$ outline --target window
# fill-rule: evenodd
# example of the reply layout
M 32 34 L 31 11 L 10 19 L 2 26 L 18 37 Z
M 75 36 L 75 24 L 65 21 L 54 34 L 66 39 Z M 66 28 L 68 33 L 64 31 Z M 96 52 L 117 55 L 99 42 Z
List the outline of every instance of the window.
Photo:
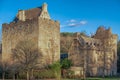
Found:
M 88 45 L 88 42 L 85 44 Z
M 92 43 L 89 44 L 92 45 Z
M 99 44 L 96 45 L 99 46 Z

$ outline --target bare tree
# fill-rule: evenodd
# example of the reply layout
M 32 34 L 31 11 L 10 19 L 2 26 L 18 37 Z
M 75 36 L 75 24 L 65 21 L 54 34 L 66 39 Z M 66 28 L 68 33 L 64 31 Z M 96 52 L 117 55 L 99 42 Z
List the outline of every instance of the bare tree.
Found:
M 60 50 L 61 48 L 60 52 L 63 53 L 68 53 L 69 49 L 71 46 L 71 45 L 73 38 L 69 36 L 65 37 L 61 37 L 60 44 Z
M 12 63 L 14 64 L 10 65 L 10 73 L 12 74 L 13 78 L 13 80 L 18 79 L 18 74 L 20 70 L 20 64 L 16 63 Z
M 19 64 L 22 70 L 26 71 L 27 79 L 28 80 L 30 80 L 30 74 L 32 70 L 33 72 L 33 68 L 34 70 L 37 66 L 38 65 L 40 64 L 40 59 L 39 61 L 37 60 L 42 58 L 42 56 L 41 52 L 37 49 L 37 45 L 35 45 L 34 41 L 28 40 L 23 40 L 25 41 L 20 41 L 16 46 L 13 50 L 12 48 L 12 51 L 13 55 L 12 56 L 14 60 L 14 62 Z
M 7 71 L 8 71 L 10 67 L 8 66 L 10 66 L 7 61 L 3 61 L 1 62 L 0 63 L 0 64 L 2 72 L 2 80 L 5 80 L 5 75 Z

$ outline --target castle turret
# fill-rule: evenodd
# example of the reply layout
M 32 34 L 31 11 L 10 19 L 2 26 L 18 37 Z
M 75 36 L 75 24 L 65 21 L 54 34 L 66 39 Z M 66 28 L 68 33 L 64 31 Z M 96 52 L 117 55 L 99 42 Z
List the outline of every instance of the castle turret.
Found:
M 18 15 L 19 20 L 24 21 L 25 21 L 25 11 L 23 10 L 19 10 Z

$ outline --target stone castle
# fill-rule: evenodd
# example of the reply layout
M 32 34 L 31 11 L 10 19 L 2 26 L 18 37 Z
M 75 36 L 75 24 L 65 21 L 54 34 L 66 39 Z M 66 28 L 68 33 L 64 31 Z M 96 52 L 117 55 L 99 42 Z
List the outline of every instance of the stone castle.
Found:
M 50 64 L 48 63 L 53 63 L 51 62 L 59 60 L 60 56 L 60 25 L 58 21 L 51 20 L 49 14 L 47 10 L 47 4 L 45 3 L 40 7 L 36 8 L 27 10 L 19 10 L 17 15 L 15 19 L 9 24 L 6 24 L 6 23 L 2 25 L 2 61 L 9 61 L 13 60 L 11 58 L 12 51 L 11 50 L 15 48 L 15 46 L 19 43 L 17 42 L 24 41 L 26 39 L 34 41 L 37 46 L 38 50 L 40 50 L 42 53 L 44 58 L 44 62 Z
M 76 70 L 76 75 L 77 73 L 84 74 L 87 76 L 109 76 L 116 75 L 117 73 L 117 36 L 116 34 L 112 34 L 111 29 L 112 28 L 106 29 L 103 27 L 99 27 L 97 31 L 96 30 L 96 34 L 91 37 L 88 37 L 80 35 L 80 33 L 76 33 L 74 36 L 74 38 L 68 53 L 69 59 L 71 59 L 73 63 L 73 65 L 72 69 L 75 70 Z
M 60 56 L 60 25 L 58 21 L 55 21 L 51 20 L 49 14 L 47 10 L 47 4 L 44 3 L 41 7 L 36 8 L 27 10 L 19 10 L 17 16 L 16 14 L 16 18 L 9 24 L 6 23 L 2 25 L 2 61 L 10 61 L 12 60 L 10 56 L 11 56 L 12 52 L 11 50 L 14 49 L 19 42 L 24 40 L 27 39 L 33 40 L 36 44 L 39 51 L 40 50 L 43 54 L 45 63 L 48 64 L 53 63 L 51 62 L 59 60 Z M 91 37 L 87 37 L 83 36 L 78 33 L 77 32 L 74 36 L 74 38 L 68 53 L 68 58 L 72 60 L 73 64 L 73 69 L 77 68 L 77 73 L 81 73 L 85 72 L 85 74 L 91 76 L 116 75 L 117 71 L 117 35 L 113 34 L 112 33 L 110 28 L 108 29 L 102 28 L 104 27 L 99 27 L 95 35 Z

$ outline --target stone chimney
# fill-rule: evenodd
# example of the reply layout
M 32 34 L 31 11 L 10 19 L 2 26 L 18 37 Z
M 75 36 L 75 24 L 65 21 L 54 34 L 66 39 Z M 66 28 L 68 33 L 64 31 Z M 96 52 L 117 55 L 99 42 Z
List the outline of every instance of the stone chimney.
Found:
M 42 6 L 42 11 L 40 17 L 41 18 L 43 18 L 50 19 L 49 12 L 48 14 L 47 8 L 47 4 L 45 2 Z
M 25 11 L 23 10 L 19 10 L 18 15 L 19 20 L 24 21 L 25 21 Z
M 47 11 L 47 4 L 45 3 L 43 3 L 42 7 L 42 11 L 48 12 Z

